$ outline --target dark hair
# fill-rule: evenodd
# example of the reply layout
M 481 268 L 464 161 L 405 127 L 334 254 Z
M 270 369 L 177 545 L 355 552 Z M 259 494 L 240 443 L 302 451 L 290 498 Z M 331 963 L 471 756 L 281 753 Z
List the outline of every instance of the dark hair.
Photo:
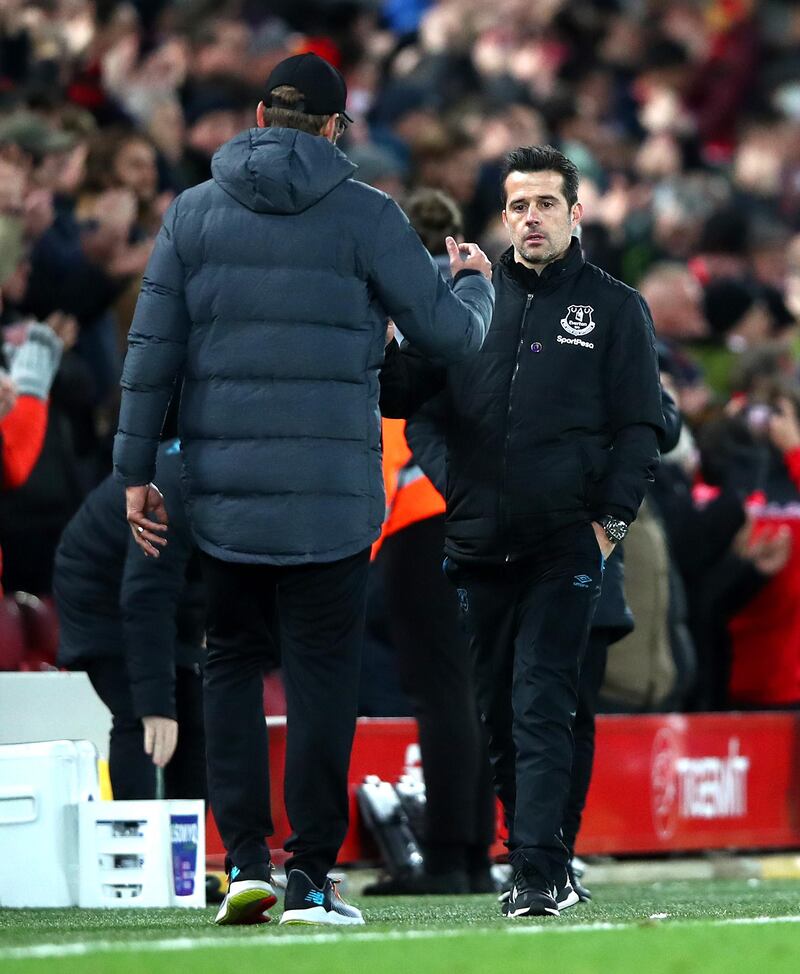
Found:
M 99 129 L 90 136 L 86 165 L 86 173 L 82 189 L 86 193 L 100 193 L 120 185 L 114 169 L 117 157 L 123 148 L 131 143 L 143 143 L 155 149 L 152 139 L 145 133 L 136 129 L 120 125 L 116 125 L 105 129 Z
M 570 209 L 578 199 L 579 172 L 575 164 L 551 145 L 538 146 L 534 145 L 515 148 L 507 154 L 501 172 L 501 201 L 504 207 L 507 200 L 505 188 L 506 179 L 511 172 L 531 172 L 552 171 L 560 173 L 562 177 L 564 196 Z
M 283 85 L 274 89 L 271 93 L 271 97 L 274 101 L 273 105 L 265 104 L 265 118 L 270 126 L 294 129 L 313 135 L 319 135 L 330 116 L 326 115 L 311 115 L 295 110 L 292 106 L 303 100 L 305 95 L 293 86 Z
M 459 207 L 453 199 L 441 190 L 429 188 L 420 188 L 408 196 L 403 207 L 412 226 L 418 234 L 427 250 L 434 256 L 446 253 L 445 237 L 456 236 L 463 232 L 463 222 Z

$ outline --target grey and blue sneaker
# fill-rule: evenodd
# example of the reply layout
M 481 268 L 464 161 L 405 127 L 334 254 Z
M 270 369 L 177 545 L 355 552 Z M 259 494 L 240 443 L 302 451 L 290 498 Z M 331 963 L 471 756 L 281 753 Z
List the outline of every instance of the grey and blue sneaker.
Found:
M 266 913 L 278 900 L 271 882 L 271 863 L 255 863 L 242 868 L 234 866 L 230 870 L 228 891 L 220 906 L 214 922 L 219 925 L 249 925 L 269 922 L 270 918 Z
M 317 887 L 302 870 L 294 869 L 289 872 L 284 901 L 284 911 L 279 923 L 284 924 L 337 925 L 364 925 L 364 920 L 360 910 L 344 901 L 340 895 L 333 880 L 326 878 L 322 888 Z

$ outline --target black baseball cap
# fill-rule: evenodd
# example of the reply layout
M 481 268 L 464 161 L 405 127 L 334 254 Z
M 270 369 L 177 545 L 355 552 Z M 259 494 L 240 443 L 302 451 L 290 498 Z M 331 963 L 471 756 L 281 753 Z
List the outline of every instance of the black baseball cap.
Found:
M 279 102 L 273 102 L 271 95 L 272 91 L 281 86 L 291 86 L 303 93 L 303 100 L 293 105 L 292 109 L 311 115 L 330 115 L 336 113 L 340 114 L 349 122 L 353 121 L 345 112 L 347 93 L 346 83 L 341 73 L 330 63 L 314 53 L 305 53 L 289 57 L 282 61 L 274 68 L 266 82 L 266 90 L 270 106 L 283 107 Z

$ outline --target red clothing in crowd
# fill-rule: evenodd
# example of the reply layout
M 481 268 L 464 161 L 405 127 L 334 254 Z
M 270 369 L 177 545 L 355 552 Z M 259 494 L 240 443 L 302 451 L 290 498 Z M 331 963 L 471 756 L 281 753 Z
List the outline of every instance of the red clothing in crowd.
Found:
M 36 397 L 22 394 L 17 399 L 14 407 L 0 422 L 0 489 L 11 490 L 22 486 L 30 475 L 39 457 L 43 446 L 48 420 L 48 403 Z M 2 595 L 2 553 L 0 549 L 0 595 Z
M 31 395 L 20 395 L 17 400 L 15 406 L 0 423 L 0 445 L 2 469 L 2 489 L 9 490 L 22 486 L 30 475 L 38 459 L 42 449 L 47 426 L 48 412 L 48 403 Z
M 732 703 L 774 706 L 800 704 L 800 505 L 789 505 L 782 508 L 776 506 L 756 507 L 755 533 L 761 530 L 775 531 L 782 525 L 788 526 L 792 533 L 792 548 L 788 562 L 729 622 L 732 652 L 729 692 Z M 800 490 L 800 448 L 784 454 L 784 462 L 795 486 Z

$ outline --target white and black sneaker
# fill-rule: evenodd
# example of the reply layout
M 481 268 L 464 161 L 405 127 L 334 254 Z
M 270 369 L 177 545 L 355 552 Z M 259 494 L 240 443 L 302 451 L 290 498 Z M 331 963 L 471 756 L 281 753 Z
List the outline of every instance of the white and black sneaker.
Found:
M 270 918 L 266 913 L 278 900 L 271 882 L 271 864 L 267 862 L 250 865 L 241 869 L 233 865 L 230 872 L 228 891 L 221 904 L 214 922 L 219 925 L 249 925 L 269 922 Z
M 580 902 L 580 896 L 574 888 L 572 884 L 568 868 L 565 868 L 561 879 L 555 883 L 554 897 L 556 900 L 559 911 L 563 911 L 572 907 Z
M 284 911 L 279 924 L 342 925 L 364 925 L 364 920 L 360 910 L 344 901 L 339 894 L 334 881 L 327 877 L 322 888 L 317 887 L 302 870 L 294 869 L 289 872 L 284 901 Z
M 571 884 L 575 892 L 578 896 L 581 902 L 589 902 L 592 898 L 591 891 L 586 888 L 582 883 L 583 869 L 582 867 L 579 872 L 574 861 L 570 860 L 567 866 L 567 870 Z
M 503 903 L 502 912 L 504 916 L 510 919 L 537 916 L 559 916 L 559 908 L 554 895 L 555 887 L 533 869 L 524 871 L 516 871 L 509 898 Z

